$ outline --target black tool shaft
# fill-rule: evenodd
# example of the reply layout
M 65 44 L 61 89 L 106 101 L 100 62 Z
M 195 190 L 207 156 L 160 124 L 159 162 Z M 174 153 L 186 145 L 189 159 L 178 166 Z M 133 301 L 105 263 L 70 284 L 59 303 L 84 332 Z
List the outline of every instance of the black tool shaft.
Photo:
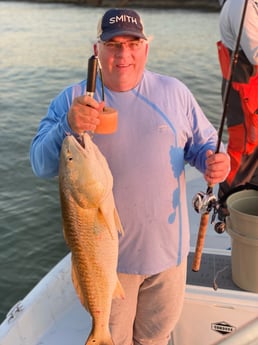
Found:
M 89 96 L 93 97 L 96 88 L 96 84 L 97 68 L 98 64 L 97 57 L 93 55 L 93 56 L 90 57 L 88 61 L 88 67 L 87 84 L 86 92 Z

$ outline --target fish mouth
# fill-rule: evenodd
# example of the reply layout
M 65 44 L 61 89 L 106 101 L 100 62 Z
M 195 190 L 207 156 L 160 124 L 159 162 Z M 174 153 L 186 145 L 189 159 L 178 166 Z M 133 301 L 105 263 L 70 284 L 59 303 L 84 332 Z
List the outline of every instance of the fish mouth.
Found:
M 71 150 L 71 148 L 74 147 L 75 149 L 83 154 L 85 154 L 90 149 L 89 140 L 93 140 L 91 139 L 91 135 L 87 132 L 84 132 L 83 134 L 77 136 L 71 135 L 67 135 L 65 139 L 66 139 L 66 146 L 70 152 Z
M 85 143 L 84 134 L 76 136 L 69 134 L 67 134 L 66 137 L 67 142 L 70 144 L 73 142 L 76 146 L 77 148 L 81 148 L 85 149 L 86 145 Z
M 85 136 L 81 135 L 75 139 L 77 140 L 77 141 L 84 150 L 85 148 L 85 142 L 84 137 Z
M 83 149 L 86 149 L 87 148 L 86 144 L 86 140 L 85 141 L 86 136 L 90 137 L 86 139 L 93 140 L 92 139 L 93 137 L 93 132 L 89 131 L 87 131 L 77 137 L 76 138 L 77 141 Z

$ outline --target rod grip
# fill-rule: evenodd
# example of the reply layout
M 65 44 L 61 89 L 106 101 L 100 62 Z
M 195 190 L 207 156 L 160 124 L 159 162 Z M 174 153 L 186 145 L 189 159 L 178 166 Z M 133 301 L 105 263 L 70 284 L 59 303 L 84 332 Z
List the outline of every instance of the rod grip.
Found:
M 208 224 L 209 218 L 209 213 L 203 213 L 201 217 L 198 234 L 193 262 L 192 265 L 192 271 L 197 272 L 199 271 L 201 262 L 202 254 L 203 249 L 205 240 L 206 232 Z

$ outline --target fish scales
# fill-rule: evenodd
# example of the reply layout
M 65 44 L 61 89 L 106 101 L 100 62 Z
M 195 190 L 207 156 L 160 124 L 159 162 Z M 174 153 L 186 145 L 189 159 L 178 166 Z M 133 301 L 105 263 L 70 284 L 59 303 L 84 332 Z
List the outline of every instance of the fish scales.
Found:
M 85 345 L 113 345 L 109 329 L 109 321 L 112 298 L 117 297 L 124 298 L 124 293 L 117 276 L 118 242 L 118 232 L 124 233 L 115 204 L 112 190 L 113 186 L 113 178 L 105 158 L 86 132 L 83 136 L 83 146 L 72 136 L 67 136 L 63 141 L 60 158 L 59 177 L 59 187 L 63 226 L 65 240 L 71 251 L 72 263 L 72 278 L 75 289 L 82 303 L 92 316 L 92 330 Z

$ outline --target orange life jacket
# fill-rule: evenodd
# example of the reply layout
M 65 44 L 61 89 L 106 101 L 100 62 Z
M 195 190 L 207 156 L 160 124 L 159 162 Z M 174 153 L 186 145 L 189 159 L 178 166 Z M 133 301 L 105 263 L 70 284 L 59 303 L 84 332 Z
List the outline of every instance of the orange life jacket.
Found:
M 245 182 L 252 180 L 252 175 L 257 173 L 257 157 L 258 135 L 258 73 L 254 74 L 254 68 L 258 67 L 250 64 L 242 50 L 238 55 L 238 59 L 235 66 L 228 100 L 227 115 L 228 145 L 227 149 L 231 159 L 231 170 L 226 181 L 229 186 L 235 186 L 242 183 L 241 179 L 245 178 Z M 219 60 L 223 79 L 223 89 L 229 79 L 231 56 L 232 53 L 220 40 L 217 44 Z M 245 164 L 248 168 L 248 171 L 243 171 Z M 248 162 L 252 162 L 251 167 Z M 242 170 L 240 175 L 237 173 Z M 258 181 L 255 181 L 256 185 Z

